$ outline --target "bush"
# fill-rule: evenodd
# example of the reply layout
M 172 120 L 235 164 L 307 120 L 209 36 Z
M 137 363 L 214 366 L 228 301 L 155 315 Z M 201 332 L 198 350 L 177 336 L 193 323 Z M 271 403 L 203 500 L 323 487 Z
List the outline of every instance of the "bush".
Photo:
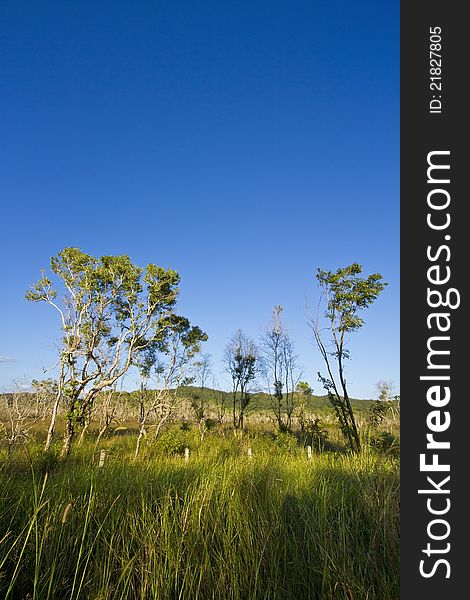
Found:
M 275 443 L 278 448 L 283 451 L 291 453 L 298 448 L 297 440 L 294 435 L 287 432 L 279 431 L 276 435 L 275 439 Z
M 214 429 L 215 429 L 218 424 L 218 422 L 216 419 L 210 418 L 206 418 L 204 422 L 204 424 L 207 430 L 210 431 Z
M 167 456 L 175 455 L 184 453 L 184 449 L 186 445 L 186 430 L 181 427 L 171 427 L 165 430 L 154 442 L 153 447 L 157 453 L 163 454 Z
M 399 438 L 388 431 L 384 431 L 379 434 L 370 438 L 370 446 L 374 448 L 378 451 L 384 453 L 394 456 L 398 456 L 400 451 L 400 442 Z
M 304 445 L 309 445 L 313 448 L 317 450 L 323 450 L 328 439 L 328 432 L 321 421 L 319 417 L 313 419 L 309 419 L 305 425 L 304 430 L 302 436 L 302 441 Z
M 370 424 L 374 427 L 378 427 L 383 421 L 386 416 L 390 412 L 392 405 L 392 401 L 388 400 L 378 400 L 373 402 L 369 410 L 368 416 L 368 420 Z

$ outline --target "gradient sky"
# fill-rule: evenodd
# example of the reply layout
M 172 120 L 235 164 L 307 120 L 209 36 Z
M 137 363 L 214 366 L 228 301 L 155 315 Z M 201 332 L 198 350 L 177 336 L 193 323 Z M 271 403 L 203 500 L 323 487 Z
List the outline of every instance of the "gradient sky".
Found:
M 323 367 L 306 322 L 305 298 L 315 305 L 318 295 L 314 277 L 317 267 L 333 270 L 356 261 L 364 266 L 364 273 L 381 272 L 389 285 L 376 303 L 365 314 L 366 326 L 351 337 L 348 373 L 351 394 L 356 397 L 374 397 L 377 380 L 392 380 L 399 390 L 399 5 L 398 1 L 236 1 L 42 1 L 2 0 L 0 7 L 0 84 L 0 189 L 2 212 L 2 277 L 0 343 L 0 389 L 8 389 L 15 378 L 41 378 L 43 367 L 53 365 L 60 324 L 48 305 L 26 303 L 24 293 L 53 255 L 66 246 L 77 246 L 91 254 L 129 254 L 139 266 L 151 262 L 176 269 L 182 275 L 180 312 L 207 331 L 210 338 L 204 349 L 212 355 L 216 375 L 223 386 L 223 348 L 238 326 L 258 340 L 276 303 L 284 306 L 284 315 L 307 379 L 317 393 L 323 393 L 315 373 Z

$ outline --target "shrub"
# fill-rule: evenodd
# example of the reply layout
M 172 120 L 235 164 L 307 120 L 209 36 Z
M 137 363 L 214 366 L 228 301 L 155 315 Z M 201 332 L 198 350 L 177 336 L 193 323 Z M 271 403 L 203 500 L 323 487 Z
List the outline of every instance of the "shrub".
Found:
M 294 435 L 283 431 L 279 431 L 276 435 L 275 439 L 275 443 L 278 448 L 283 451 L 291 453 L 298 448 L 297 440 Z
M 368 420 L 370 424 L 374 427 L 378 427 L 383 421 L 386 416 L 390 411 L 392 407 L 392 401 L 388 400 L 378 400 L 373 402 L 369 410 L 368 415 Z
M 162 454 L 169 456 L 179 454 L 183 454 L 186 443 L 186 430 L 181 427 L 168 427 L 157 439 L 153 444 L 153 447 L 156 452 Z
M 371 437 L 370 442 L 370 446 L 381 452 L 394 456 L 398 456 L 400 451 L 400 442 L 399 438 L 388 431 L 384 431 L 379 434 Z

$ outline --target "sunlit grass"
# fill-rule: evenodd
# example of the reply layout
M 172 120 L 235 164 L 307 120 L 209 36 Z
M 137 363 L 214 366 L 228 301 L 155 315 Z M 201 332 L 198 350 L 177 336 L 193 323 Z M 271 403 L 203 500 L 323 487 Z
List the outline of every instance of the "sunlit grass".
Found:
M 358 456 L 336 453 L 315 454 L 309 463 L 304 450 L 294 446 L 288 448 L 264 437 L 248 439 L 221 438 L 214 435 L 199 443 L 195 435 L 188 464 L 179 453 L 168 455 L 168 448 L 148 445 L 137 463 L 132 462 L 133 439 L 125 438 L 107 440 L 106 465 L 100 469 L 92 458 L 93 442 L 76 451 L 67 464 L 43 459 L 37 448 L 17 457 L 16 463 L 5 465 L 0 474 L 0 597 L 5 598 L 52 599 L 240 599 L 317 599 L 392 600 L 399 597 L 398 474 L 397 461 L 366 450 Z M 247 445 L 253 448 L 253 460 L 246 456 Z

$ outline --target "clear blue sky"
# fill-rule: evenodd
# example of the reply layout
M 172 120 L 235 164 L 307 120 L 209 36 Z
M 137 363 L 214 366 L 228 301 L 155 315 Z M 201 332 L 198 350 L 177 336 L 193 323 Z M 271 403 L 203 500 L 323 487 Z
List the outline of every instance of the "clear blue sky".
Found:
M 315 268 L 334 269 L 358 261 L 367 273 L 379 271 L 391 285 L 365 314 L 366 326 L 352 337 L 348 379 L 353 397 L 373 397 L 377 380 L 390 378 L 399 388 L 399 3 L 395 1 L 222 1 L 33 1 L 3 0 L 0 5 L 1 83 L 0 189 L 2 208 L 2 277 L 0 343 L 0 389 L 9 388 L 12 378 L 41 376 L 41 368 L 52 364 L 59 332 L 56 316 L 48 306 L 27 303 L 22 297 L 51 257 L 65 246 L 77 246 L 90 254 L 128 254 L 140 265 L 152 262 L 177 269 L 182 277 L 180 311 L 209 333 L 207 347 L 222 385 L 222 349 L 238 326 L 258 339 L 275 304 L 281 304 L 307 379 L 318 393 L 323 393 L 315 375 L 322 365 L 306 322 L 305 298 L 316 304 Z

